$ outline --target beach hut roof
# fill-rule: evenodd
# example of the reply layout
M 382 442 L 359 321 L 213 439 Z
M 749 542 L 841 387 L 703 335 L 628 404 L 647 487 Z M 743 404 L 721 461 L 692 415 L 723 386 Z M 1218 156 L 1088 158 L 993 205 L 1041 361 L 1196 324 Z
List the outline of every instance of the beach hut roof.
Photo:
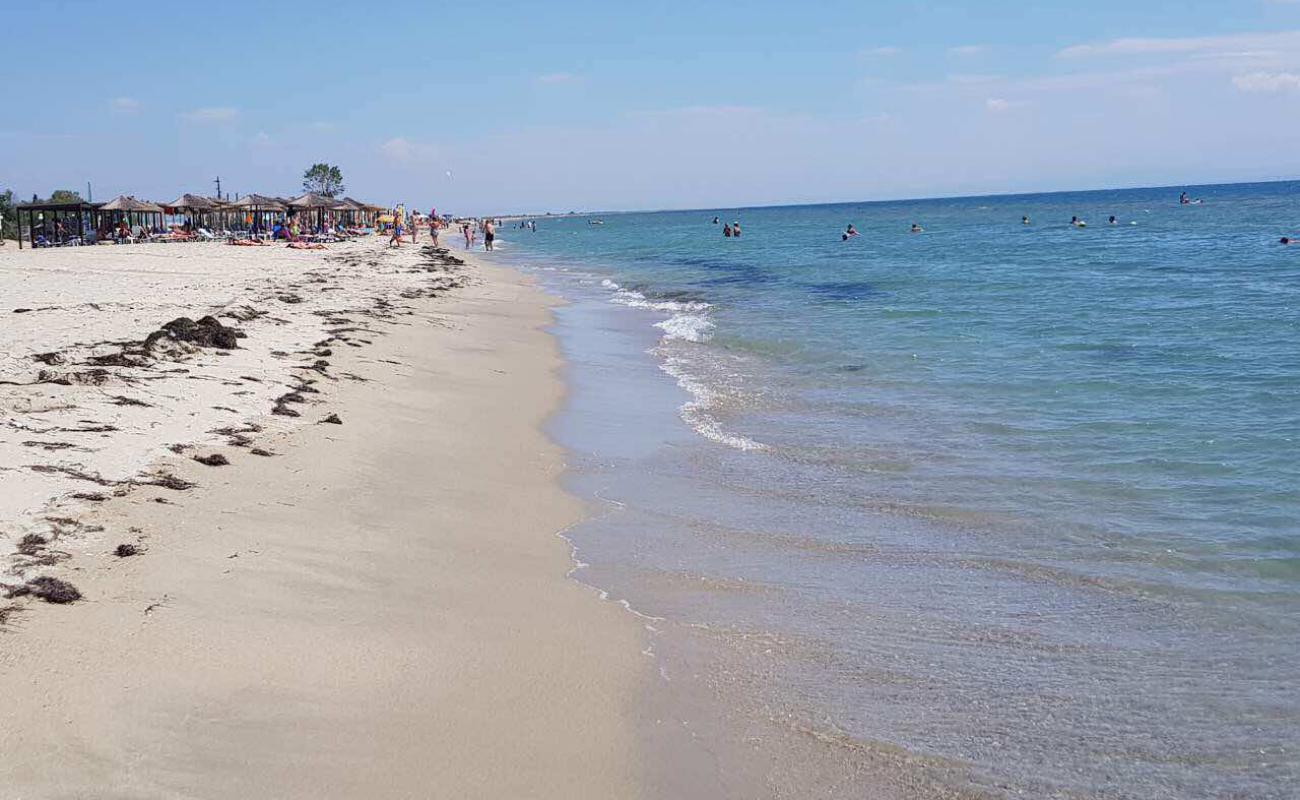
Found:
M 286 203 L 290 206 L 300 208 L 332 208 L 339 202 L 333 198 L 315 193 L 309 192 L 294 198 Z
M 255 210 L 282 210 L 285 204 L 274 198 L 264 196 L 256 194 L 251 194 L 238 199 L 232 204 L 234 207 Z
M 163 209 L 155 204 L 138 200 L 133 197 L 119 195 L 118 197 L 102 205 L 99 209 L 110 211 L 141 212 L 162 213 Z
M 212 210 L 218 207 L 217 202 L 204 197 L 187 193 L 182 195 L 172 202 L 167 204 L 168 207 L 172 208 L 202 211 Z

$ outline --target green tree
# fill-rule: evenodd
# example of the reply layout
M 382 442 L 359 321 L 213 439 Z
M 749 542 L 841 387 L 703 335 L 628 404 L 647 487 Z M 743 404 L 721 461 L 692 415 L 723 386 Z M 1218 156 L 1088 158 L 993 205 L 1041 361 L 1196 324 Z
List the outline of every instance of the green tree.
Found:
M 344 186 L 341 171 L 338 167 L 324 163 L 315 163 L 304 174 L 303 187 L 304 191 L 320 194 L 332 198 L 344 192 Z
M 12 190 L 0 191 L 0 239 L 17 239 L 17 232 L 16 227 L 17 223 Z
M 53 191 L 46 203 L 74 203 L 83 202 L 82 198 L 77 191 L 62 189 L 58 189 Z

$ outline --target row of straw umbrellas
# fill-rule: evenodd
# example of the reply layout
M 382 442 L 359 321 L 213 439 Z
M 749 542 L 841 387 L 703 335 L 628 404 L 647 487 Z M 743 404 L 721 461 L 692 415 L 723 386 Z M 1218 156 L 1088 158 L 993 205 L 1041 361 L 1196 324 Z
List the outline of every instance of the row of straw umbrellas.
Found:
M 316 212 L 319 223 L 324 221 L 325 213 L 339 213 L 364 219 L 385 211 L 384 207 L 361 202 L 349 197 L 339 199 L 309 192 L 291 199 L 286 199 L 252 194 L 230 201 L 225 201 L 187 193 L 166 204 L 157 204 L 123 195 L 99 206 L 98 211 L 120 212 L 126 215 L 147 215 L 184 214 L 199 217 L 235 212 L 247 212 L 257 214 L 284 212 L 291 209 L 297 212 Z
M 232 201 L 224 201 L 186 193 L 166 204 L 165 209 L 194 214 L 236 210 L 258 212 L 277 212 L 292 209 L 325 212 L 349 212 L 367 214 L 383 212 L 385 208 L 355 200 L 350 197 L 339 199 L 309 192 L 288 200 L 256 194 L 250 194 Z M 118 210 L 134 212 L 163 212 L 164 208 L 129 197 L 119 197 L 103 206 L 101 210 Z M 113 204 L 120 204 L 116 209 Z

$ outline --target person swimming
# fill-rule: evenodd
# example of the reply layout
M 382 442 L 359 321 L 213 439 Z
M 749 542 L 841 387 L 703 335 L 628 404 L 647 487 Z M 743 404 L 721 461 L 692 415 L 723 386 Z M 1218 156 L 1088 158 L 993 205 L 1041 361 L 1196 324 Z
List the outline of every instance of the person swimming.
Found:
M 853 224 L 849 224 L 845 232 L 842 237 L 845 241 L 849 238 L 858 236 L 860 235 Z
M 1285 245 L 1297 244 L 1300 240 L 1293 239 L 1288 237 L 1282 237 L 1280 240 L 1280 244 Z
M 1108 220 L 1108 224 L 1113 225 L 1118 224 L 1117 218 L 1113 215 L 1111 215 Z
M 1073 215 L 1070 223 L 1073 227 L 1080 228 L 1086 227 L 1087 223 Z
M 720 218 L 716 216 L 712 219 L 712 224 L 716 225 L 720 223 Z
M 1030 216 L 1024 215 L 1026 216 L 1022 216 L 1022 225 L 1031 225 Z
M 922 228 L 918 223 L 913 223 L 910 228 L 910 232 L 914 234 L 924 232 L 924 228 Z

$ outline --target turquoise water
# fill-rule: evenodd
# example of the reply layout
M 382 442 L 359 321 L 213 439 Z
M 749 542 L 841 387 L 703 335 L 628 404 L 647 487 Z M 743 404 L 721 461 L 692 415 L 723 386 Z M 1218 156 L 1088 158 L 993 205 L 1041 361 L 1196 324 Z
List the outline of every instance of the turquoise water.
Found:
M 1295 684 L 1300 645 L 1300 246 L 1281 246 L 1278 237 L 1300 235 L 1300 183 L 1194 188 L 1204 204 L 1181 206 L 1173 189 L 643 214 L 540 220 L 537 232 L 504 230 L 505 253 L 571 300 L 556 326 L 570 361 L 573 397 L 555 433 L 575 454 L 574 487 L 604 511 L 573 534 L 588 580 L 656 618 L 665 674 L 709 674 L 725 663 L 729 684 L 710 687 L 734 712 L 786 719 L 857 742 L 885 743 L 951 767 L 990 792 L 1119 797 L 1285 797 L 1300 778 L 1300 701 Z M 744 237 L 725 240 L 713 216 L 742 222 Z M 850 222 L 862 236 L 840 240 Z

